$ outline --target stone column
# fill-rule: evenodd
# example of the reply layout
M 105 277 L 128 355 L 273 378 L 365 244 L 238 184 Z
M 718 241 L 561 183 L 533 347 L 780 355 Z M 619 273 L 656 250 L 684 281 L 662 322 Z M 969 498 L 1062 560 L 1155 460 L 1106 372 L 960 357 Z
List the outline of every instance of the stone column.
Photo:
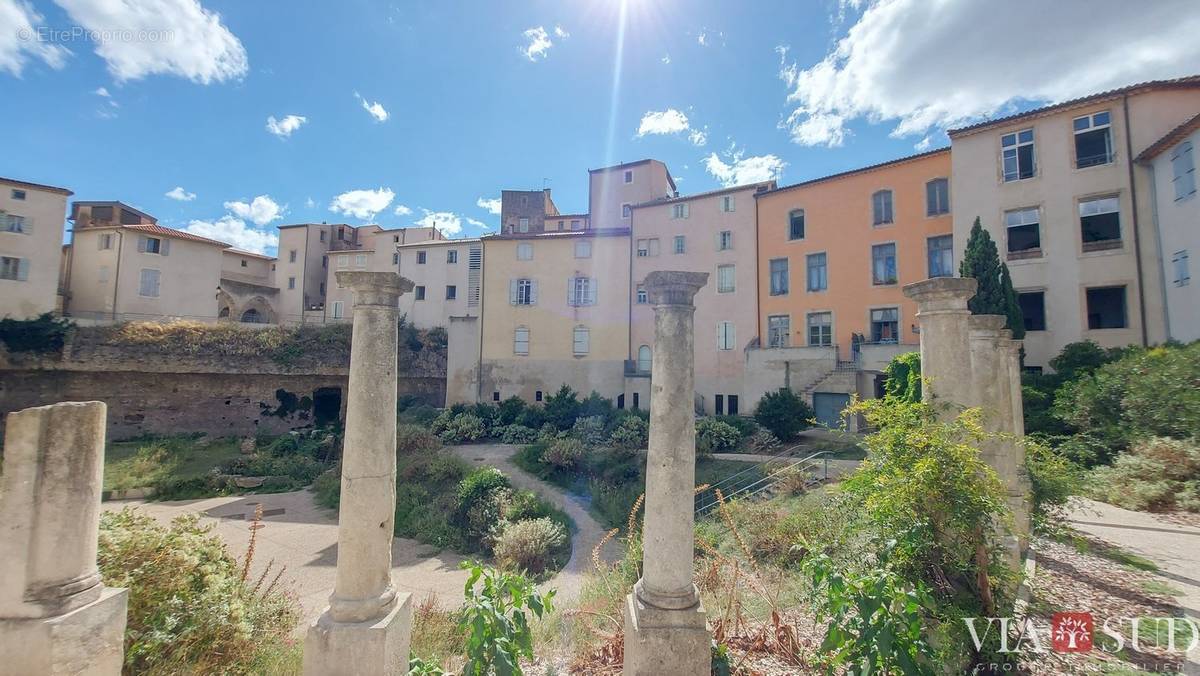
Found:
M 1009 390 L 1008 402 L 1010 409 L 1010 426 L 1008 431 L 1015 436 L 1011 454 L 1011 483 L 1006 485 L 1008 505 L 1013 517 L 1015 534 L 1022 552 L 1028 547 L 1031 528 L 1031 510 L 1030 497 L 1032 488 L 1026 464 L 1026 456 L 1024 443 L 1023 396 L 1021 385 L 1020 354 L 1023 341 L 1011 339 L 1011 332 L 1003 332 L 1010 334 L 999 341 L 1005 386 Z
M 968 321 L 970 313 L 966 303 L 977 291 L 977 281 L 972 278 L 941 277 L 906 285 L 902 292 L 918 304 L 917 318 L 920 328 L 920 348 L 923 383 L 923 390 L 931 402 L 951 405 L 941 414 L 953 418 L 964 408 L 974 406 L 977 400 L 971 376 L 971 354 Z
M 1009 433 L 1011 426 L 1011 408 L 1006 366 L 1002 362 L 1002 354 L 999 348 L 999 342 L 1006 317 L 1002 315 L 970 315 L 968 321 L 971 351 L 971 366 L 970 379 L 974 386 L 974 403 L 982 408 L 982 428 L 991 433 Z M 1004 444 L 997 440 L 990 440 L 980 446 L 981 457 L 1003 479 L 1005 472 Z
M 121 674 L 128 591 L 103 586 L 97 566 L 97 555 L 107 406 L 102 402 L 82 402 L 31 408 L 7 415 L 4 466 L 0 481 L 0 596 L 0 672 L 18 674 Z
M 643 542 L 643 575 L 626 601 L 625 616 L 624 673 L 632 676 L 658 674 L 707 675 L 711 669 L 710 637 L 698 591 L 693 580 L 695 460 L 694 398 L 694 295 L 707 283 L 708 273 L 656 271 L 646 276 L 644 286 L 655 313 L 655 335 L 652 364 L 649 438 Z
M 411 624 L 410 594 L 398 593 L 391 581 L 391 558 L 395 508 L 397 365 L 399 297 L 413 288 L 412 282 L 392 272 L 338 271 L 336 276 L 339 286 L 354 291 L 353 326 L 342 471 L 335 587 L 328 607 L 308 630 L 305 644 L 303 666 L 305 675 L 397 674 L 407 672 Z

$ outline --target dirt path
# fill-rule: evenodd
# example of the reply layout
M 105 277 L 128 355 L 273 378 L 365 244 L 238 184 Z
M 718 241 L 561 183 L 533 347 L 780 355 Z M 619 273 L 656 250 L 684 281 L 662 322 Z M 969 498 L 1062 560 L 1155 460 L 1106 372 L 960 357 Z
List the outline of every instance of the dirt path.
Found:
M 1200 624 L 1200 528 L 1180 525 L 1159 519 L 1152 514 L 1137 512 L 1082 498 L 1074 498 L 1067 518 L 1076 529 L 1107 541 L 1149 559 L 1160 567 L 1156 574 L 1162 581 L 1180 592 L 1176 598 L 1186 614 Z M 1184 673 L 1200 675 L 1200 645 L 1190 652 Z
M 572 538 L 572 555 L 566 566 L 554 577 L 540 586 L 557 589 L 557 598 L 562 602 L 576 599 L 582 586 L 584 574 L 592 567 L 592 551 L 605 536 L 608 530 L 588 512 L 586 500 L 566 494 L 562 490 L 527 473 L 511 462 L 510 458 L 520 448 L 514 445 L 496 444 L 480 444 L 447 448 L 474 465 L 495 467 L 510 478 L 513 485 L 519 488 L 533 491 L 567 513 L 574 522 L 577 529 Z M 620 556 L 619 547 L 611 540 L 601 549 L 601 557 L 608 562 L 614 561 Z

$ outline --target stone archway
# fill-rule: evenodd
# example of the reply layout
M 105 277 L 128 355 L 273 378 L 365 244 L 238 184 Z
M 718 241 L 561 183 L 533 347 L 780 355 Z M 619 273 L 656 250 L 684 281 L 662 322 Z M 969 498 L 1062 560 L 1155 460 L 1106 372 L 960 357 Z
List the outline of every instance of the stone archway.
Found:
M 234 315 L 234 310 L 236 303 L 234 299 L 228 292 L 223 289 L 218 288 L 216 298 L 218 309 L 217 316 L 219 321 L 229 321 Z
M 254 296 L 243 303 L 239 309 L 239 321 L 247 323 L 275 323 L 275 313 L 269 302 L 262 296 Z
M 249 308 L 240 316 L 240 321 L 244 323 L 265 323 L 265 318 L 254 308 Z

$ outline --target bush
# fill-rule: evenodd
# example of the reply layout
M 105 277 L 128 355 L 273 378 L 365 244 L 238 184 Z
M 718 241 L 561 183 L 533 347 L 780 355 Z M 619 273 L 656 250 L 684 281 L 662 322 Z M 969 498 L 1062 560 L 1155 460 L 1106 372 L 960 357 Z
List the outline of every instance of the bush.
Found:
M 448 343 L 448 336 L 445 327 L 434 327 L 427 330 L 425 336 L 425 344 L 432 348 L 440 350 L 445 350 Z
M 557 392 L 546 397 L 543 405 L 546 421 L 552 423 L 560 430 L 568 430 L 572 428 L 578 415 L 580 406 L 576 392 L 564 383 Z
M 764 428 L 759 428 L 750 438 L 749 443 L 750 449 L 757 454 L 768 454 L 777 449 L 780 444 L 779 440 L 771 431 Z
M 511 483 L 499 470 L 489 467 L 482 467 L 471 472 L 459 482 L 456 492 L 457 504 L 457 512 L 464 516 L 471 506 L 484 499 L 493 492 L 499 489 L 511 489 Z
M 921 401 L 921 365 L 919 352 L 911 352 L 895 356 L 885 367 L 885 392 L 887 396 L 911 403 Z
M 789 389 L 782 388 L 764 396 L 758 404 L 754 416 L 757 423 L 770 431 L 780 440 L 785 442 L 793 440 L 799 432 L 811 426 L 811 420 L 815 415 L 810 406 Z
M 410 454 L 439 449 L 442 445 L 440 439 L 427 429 L 418 425 L 405 424 L 397 426 L 397 441 L 396 450 L 398 455 Z
M 514 395 L 500 402 L 497 407 L 498 411 L 497 420 L 497 424 L 506 426 L 516 424 L 521 415 L 525 412 L 527 407 L 525 401 L 518 396 Z
M 589 395 L 581 401 L 577 413 L 578 417 L 600 417 L 602 421 L 606 423 L 614 415 L 615 411 L 612 401 L 602 396 L 593 390 Z
M 625 450 L 637 450 L 646 448 L 648 444 L 648 423 L 642 418 L 638 416 L 624 416 L 610 435 L 609 442 L 614 448 Z
M 256 662 L 267 653 L 280 651 L 300 618 L 299 609 L 274 580 L 267 580 L 270 564 L 258 579 L 245 576 L 243 565 L 228 555 L 220 538 L 212 534 L 212 527 L 202 527 L 196 515 L 180 516 L 166 529 L 151 518 L 127 509 L 119 513 L 103 512 L 100 521 L 98 564 L 105 585 L 129 588 L 124 673 L 256 673 Z
M 737 415 L 714 415 L 711 419 L 727 424 L 736 429 L 742 439 L 748 439 L 761 428 L 759 424 L 755 422 L 753 418 Z
M 463 413 L 453 417 L 439 436 L 444 443 L 457 443 L 474 442 L 485 436 L 487 432 L 487 428 L 483 419 L 471 413 Z
M 538 431 L 522 425 L 515 424 L 509 424 L 501 427 L 495 430 L 495 434 L 503 444 L 530 444 L 537 440 L 538 436 Z
M 1155 511 L 1179 509 L 1200 513 L 1200 444 L 1196 439 L 1184 440 L 1155 437 L 1137 443 L 1127 452 L 1119 456 L 1111 467 L 1097 468 L 1090 473 L 1088 492 L 1092 497 L 1127 509 Z
M 1080 467 L 1048 446 L 1028 439 L 1026 443 L 1026 468 L 1030 477 L 1032 494 L 1031 515 L 1034 527 L 1043 532 L 1051 530 L 1057 525 L 1061 511 L 1066 505 L 1070 497 L 1080 491 L 1082 485 Z
M 698 452 L 707 454 L 730 451 L 736 448 L 741 439 L 741 435 L 736 428 L 726 423 L 706 417 L 698 420 L 695 425 L 696 441 L 696 447 Z
M 35 352 L 40 353 L 61 352 L 67 334 L 75 325 L 68 320 L 56 318 L 50 313 L 45 313 L 33 319 L 19 320 L 6 317 L 0 320 L 0 341 L 12 352 Z
M 523 411 L 518 415 L 514 423 L 537 430 L 543 427 L 547 422 L 542 407 L 538 406 L 527 405 Z
M 565 528 L 547 517 L 542 517 L 507 524 L 496 539 L 493 550 L 497 563 L 501 569 L 533 575 L 539 575 L 548 569 L 560 567 L 562 562 L 556 562 L 555 558 L 567 540 L 568 535 Z
M 560 470 L 571 470 L 579 466 L 587 451 L 582 442 L 574 438 L 563 438 L 552 441 L 542 454 L 541 458 L 542 462 L 551 465 Z
M 605 417 L 598 415 L 582 417 L 577 419 L 571 429 L 572 436 L 589 446 L 597 446 L 601 444 L 605 441 Z
M 464 562 L 459 567 L 471 571 L 464 589 L 466 601 L 459 623 L 460 631 L 467 634 L 467 662 L 462 672 L 469 676 L 484 676 L 488 674 L 520 674 L 519 661 L 533 659 L 532 635 L 526 609 L 538 618 L 552 611 L 551 602 L 554 590 L 539 595 L 527 580 L 519 576 L 504 574 L 482 568 L 479 564 Z M 483 583 L 479 590 L 475 589 L 476 582 Z

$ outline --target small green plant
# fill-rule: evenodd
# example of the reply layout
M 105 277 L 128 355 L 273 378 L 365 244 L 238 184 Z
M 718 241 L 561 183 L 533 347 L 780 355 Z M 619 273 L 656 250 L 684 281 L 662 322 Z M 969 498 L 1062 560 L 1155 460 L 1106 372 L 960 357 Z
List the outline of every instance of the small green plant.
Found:
M 438 435 L 444 443 L 459 443 L 474 442 L 485 436 L 488 430 L 484 420 L 478 416 L 471 413 L 463 413 L 453 417 Z
M 917 402 L 921 400 L 921 365 L 919 352 L 911 352 L 894 357 L 885 368 L 885 390 L 886 396 L 895 398 L 908 402 Z
M 596 446 L 602 444 L 605 440 L 605 418 L 600 415 L 578 417 L 571 429 L 571 435 L 583 443 L 591 446 Z
M 569 437 L 555 440 L 542 452 L 541 461 L 562 470 L 570 470 L 578 466 L 584 458 L 587 452 L 586 448 L 582 442 L 577 439 Z
M 709 417 L 699 419 L 695 424 L 696 446 L 698 452 L 708 454 L 733 451 L 741 441 L 741 435 L 737 429 L 729 424 Z
M 542 595 L 535 592 L 532 584 L 522 576 L 494 571 L 475 562 L 464 562 L 459 566 L 470 573 L 464 587 L 466 601 L 459 625 L 468 635 L 466 646 L 466 662 L 463 673 L 472 676 L 485 676 L 493 673 L 499 676 L 514 676 L 523 674 L 519 661 L 523 657 L 530 660 L 533 656 L 532 635 L 529 624 L 529 612 L 537 619 L 552 611 L 553 589 Z
M 495 431 L 496 435 L 502 443 L 522 445 L 532 443 L 537 440 L 538 434 L 537 430 L 517 424 L 510 424 L 497 428 Z
M 567 541 L 568 535 L 565 528 L 548 517 L 537 518 L 507 523 L 496 539 L 492 549 L 497 563 L 502 569 L 537 576 L 552 568 L 556 568 L 563 563 L 555 560 Z
M 648 423 L 639 416 L 625 416 L 617 425 L 610 435 L 609 442 L 614 448 L 625 450 L 636 450 L 646 448 L 648 443 Z
M 577 393 L 564 383 L 557 392 L 546 397 L 543 406 L 545 418 L 548 422 L 552 423 L 560 430 L 570 430 L 579 414 L 580 404 Z
M 815 415 L 810 406 L 789 389 L 782 388 L 764 396 L 759 402 L 754 415 L 756 421 L 771 432 L 780 440 L 784 442 L 793 440 L 799 432 L 811 426 L 811 421 Z
M 1112 466 L 1093 469 L 1088 478 L 1087 491 L 1092 497 L 1127 509 L 1155 511 L 1178 509 L 1200 513 L 1200 442 L 1196 441 L 1154 437 L 1136 443 L 1129 451 L 1120 455 Z

